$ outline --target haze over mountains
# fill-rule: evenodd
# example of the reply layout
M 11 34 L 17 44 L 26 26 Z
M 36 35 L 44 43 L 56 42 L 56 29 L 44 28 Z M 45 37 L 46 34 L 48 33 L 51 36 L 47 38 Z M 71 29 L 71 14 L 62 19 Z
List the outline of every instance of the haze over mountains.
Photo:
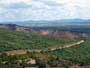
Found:
M 21 21 L 10 21 L 4 22 L 0 22 L 2 25 L 2 23 L 5 24 L 12 24 L 25 25 L 31 26 L 44 25 L 49 26 L 47 25 L 53 26 L 54 25 L 58 26 L 63 25 L 90 25 L 90 20 L 88 19 L 63 19 L 59 20 L 35 20 Z

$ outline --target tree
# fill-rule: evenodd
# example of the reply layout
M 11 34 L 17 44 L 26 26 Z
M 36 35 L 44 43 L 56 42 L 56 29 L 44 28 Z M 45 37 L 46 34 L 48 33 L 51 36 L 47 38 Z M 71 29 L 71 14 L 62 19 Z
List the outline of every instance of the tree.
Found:
M 48 64 L 53 67 L 56 67 L 57 65 L 57 60 L 53 59 L 52 59 L 48 61 Z
M 38 59 L 37 58 L 36 63 L 39 67 L 39 68 L 43 68 L 46 67 L 46 62 L 42 61 Z

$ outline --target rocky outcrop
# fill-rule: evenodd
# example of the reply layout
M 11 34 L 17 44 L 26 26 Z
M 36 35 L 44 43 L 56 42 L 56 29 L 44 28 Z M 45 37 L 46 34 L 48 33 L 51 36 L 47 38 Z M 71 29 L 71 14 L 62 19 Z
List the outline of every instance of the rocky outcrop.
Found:
M 71 38 L 75 38 L 86 37 L 90 37 L 90 35 L 83 33 L 76 33 L 70 32 L 59 30 L 51 30 L 47 29 L 47 30 L 42 29 L 36 30 L 30 27 L 19 26 L 15 24 L 0 24 L 0 28 L 7 28 L 13 30 L 27 32 L 31 32 L 43 35 L 46 35 L 58 37 Z

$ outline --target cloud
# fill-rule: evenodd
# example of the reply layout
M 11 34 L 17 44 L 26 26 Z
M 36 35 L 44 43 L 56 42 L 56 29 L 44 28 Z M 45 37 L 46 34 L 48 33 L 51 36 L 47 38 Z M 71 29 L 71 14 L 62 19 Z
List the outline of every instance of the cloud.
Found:
M 0 3 L 0 21 L 9 21 L 24 20 L 31 20 L 35 19 L 40 20 L 47 19 L 45 20 L 59 19 L 74 18 L 90 19 L 90 11 L 89 13 L 90 9 L 90 1 L 88 0 L 81 0 L 83 1 L 77 0 L 1 0 Z
M 20 3 L 21 2 L 25 3 L 29 3 L 33 0 L 1 0 L 0 2 L 3 3 L 9 4 L 12 3 Z

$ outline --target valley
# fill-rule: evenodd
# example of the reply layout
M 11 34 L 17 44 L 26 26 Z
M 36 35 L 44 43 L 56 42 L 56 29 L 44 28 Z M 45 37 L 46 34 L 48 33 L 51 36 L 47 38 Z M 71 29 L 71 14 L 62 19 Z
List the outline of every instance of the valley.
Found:
M 81 28 L 77 26 L 77 27 L 72 26 L 64 27 L 31 27 L 23 26 L 12 24 L 0 24 L 0 67 L 3 68 L 14 68 L 12 67 L 19 68 L 28 68 L 26 67 L 44 68 L 42 67 L 49 68 L 49 67 L 51 68 L 55 67 L 64 68 L 90 68 L 90 53 L 90 40 L 89 27 L 83 26 L 81 26 Z

